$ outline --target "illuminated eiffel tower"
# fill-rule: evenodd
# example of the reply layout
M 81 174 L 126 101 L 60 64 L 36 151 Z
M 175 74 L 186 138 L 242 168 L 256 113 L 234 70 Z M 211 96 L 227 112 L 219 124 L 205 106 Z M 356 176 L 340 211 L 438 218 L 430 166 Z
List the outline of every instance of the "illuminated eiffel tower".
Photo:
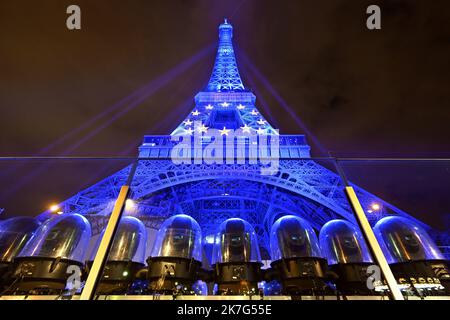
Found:
M 219 42 L 214 66 L 208 85 L 195 96 L 193 109 L 171 135 L 157 136 L 145 136 L 139 151 L 140 160 L 131 185 L 133 205 L 127 205 L 126 213 L 135 215 L 143 221 L 148 228 L 155 229 L 169 216 L 183 213 L 191 216 L 199 222 L 207 244 L 220 222 L 232 217 L 240 217 L 252 224 L 258 234 L 262 257 L 269 260 L 269 231 L 274 221 L 283 215 L 290 214 L 297 215 L 309 221 L 317 231 L 329 220 L 338 218 L 355 221 L 351 208 L 344 193 L 344 186 L 339 175 L 334 172 L 332 168 L 310 158 L 310 148 L 304 135 L 279 135 L 279 170 L 276 175 L 261 175 L 259 164 L 215 164 L 195 163 L 175 164 L 170 157 L 172 148 L 178 143 L 172 138 L 192 133 L 196 129 L 194 123 L 200 123 L 207 129 L 236 129 L 244 127 L 266 134 L 278 135 L 276 131 L 258 110 L 255 95 L 245 87 L 239 73 L 232 42 L 233 26 L 226 21 L 219 26 Z M 94 233 L 100 233 L 106 222 L 121 186 L 127 181 L 131 165 L 80 192 L 59 205 L 65 213 L 79 213 L 85 215 L 92 222 Z M 358 197 L 371 223 L 387 215 L 399 215 L 411 218 L 429 230 L 430 228 L 394 206 L 354 185 Z M 379 204 L 379 210 L 373 211 L 368 210 L 373 203 Z M 40 218 L 47 218 L 50 212 L 44 212 Z

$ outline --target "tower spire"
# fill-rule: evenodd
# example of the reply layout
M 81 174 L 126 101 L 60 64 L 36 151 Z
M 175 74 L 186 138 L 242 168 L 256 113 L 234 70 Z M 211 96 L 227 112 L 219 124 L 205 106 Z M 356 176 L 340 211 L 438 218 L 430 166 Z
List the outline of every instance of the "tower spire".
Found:
M 210 79 L 206 88 L 206 91 L 212 92 L 233 91 L 243 91 L 245 88 L 242 82 L 237 65 L 232 41 L 233 33 L 233 27 L 225 18 L 223 23 L 219 26 L 219 42 L 214 67 Z
M 261 134 L 279 134 L 269 123 L 258 110 L 255 104 L 256 99 L 255 95 L 244 87 L 239 73 L 232 43 L 233 31 L 232 25 L 225 19 L 223 23 L 219 26 L 219 42 L 213 72 L 206 88 L 195 96 L 195 106 L 193 110 L 177 128 L 172 133 L 172 135 L 178 135 L 193 134 L 195 130 L 207 133 L 208 128 L 223 130 L 235 129 L 252 130 Z

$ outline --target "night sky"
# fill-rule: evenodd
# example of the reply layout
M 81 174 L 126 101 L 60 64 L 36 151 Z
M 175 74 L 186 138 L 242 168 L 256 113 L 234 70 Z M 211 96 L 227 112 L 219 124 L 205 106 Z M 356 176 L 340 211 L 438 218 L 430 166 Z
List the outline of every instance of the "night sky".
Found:
M 217 26 L 226 16 L 234 27 L 234 39 L 238 56 L 246 55 L 331 155 L 342 156 L 450 157 L 449 139 L 450 103 L 450 6 L 448 1 L 353 1 L 343 0 L 321 1 L 263 1 L 259 0 L 225 1 L 212 0 L 194 1 L 45 0 L 37 1 L 1 0 L 0 5 L 0 156 L 17 156 L 34 155 L 69 132 L 81 126 L 145 84 L 158 82 L 157 78 L 217 40 Z M 174 78 L 142 102 L 109 124 L 108 119 L 121 110 L 115 110 L 53 148 L 44 151 L 43 155 L 101 156 L 135 155 L 144 134 L 169 134 L 194 106 L 185 103 L 207 84 L 215 56 L 212 52 Z M 21 210 L 37 214 L 52 200 L 60 201 L 75 191 L 122 166 L 119 162 L 110 171 L 100 163 L 64 167 L 72 176 L 65 179 L 37 179 L 41 182 L 23 186 L 22 200 L 17 197 L 10 200 Z M 402 191 L 407 197 L 411 184 L 433 182 L 442 193 L 433 216 L 440 215 L 443 222 L 450 211 L 448 192 L 449 171 L 447 165 L 422 178 L 394 182 L 389 168 L 379 171 L 348 167 L 351 178 L 390 200 L 387 189 L 397 189 L 406 184 Z M 282 134 L 305 133 L 285 111 L 258 78 L 243 63 L 240 67 L 244 82 L 271 111 L 260 110 Z M 77 3 L 82 9 L 82 31 L 68 31 L 65 25 L 66 6 Z M 378 4 L 382 10 L 382 30 L 370 31 L 365 28 L 366 9 L 369 4 Z M 24 169 L 4 179 L 3 186 L 28 172 Z M 86 135 L 99 126 L 105 127 L 88 139 Z M 325 155 L 313 144 L 313 156 Z M 412 165 L 400 178 L 418 170 Z M 392 181 L 382 184 L 383 171 Z M 413 191 L 421 197 L 427 192 Z M 2 167 L 9 168 L 10 163 L 3 162 Z M 31 195 L 38 188 L 42 194 Z

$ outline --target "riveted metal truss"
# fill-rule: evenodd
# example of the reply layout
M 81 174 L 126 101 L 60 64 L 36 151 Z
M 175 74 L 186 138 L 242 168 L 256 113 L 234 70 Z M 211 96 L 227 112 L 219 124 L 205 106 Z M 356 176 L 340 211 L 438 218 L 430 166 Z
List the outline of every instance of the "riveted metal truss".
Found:
M 343 190 L 344 186 L 340 177 L 331 170 L 313 160 L 281 160 L 278 175 L 262 175 L 258 165 L 242 164 L 199 165 L 189 164 L 176 165 L 170 160 L 139 160 L 134 178 L 131 185 L 133 205 L 126 208 L 126 214 L 137 216 L 149 227 L 156 228 L 168 217 L 174 214 L 187 214 L 195 218 L 201 226 L 204 235 L 213 234 L 220 223 L 231 217 L 241 217 L 251 223 L 257 232 L 263 253 L 269 251 L 269 231 L 274 221 L 282 215 L 293 214 L 305 218 L 318 230 L 323 224 L 332 219 L 340 218 L 355 221 Z M 106 223 L 119 189 L 125 182 L 130 170 L 128 167 L 85 190 L 64 202 L 64 212 L 85 214 L 93 224 L 94 233 L 99 233 Z M 382 217 L 391 214 L 397 214 L 414 219 L 404 212 L 375 196 L 355 186 L 363 207 L 369 207 L 372 202 L 380 203 L 382 209 L 375 214 L 366 213 L 372 224 Z

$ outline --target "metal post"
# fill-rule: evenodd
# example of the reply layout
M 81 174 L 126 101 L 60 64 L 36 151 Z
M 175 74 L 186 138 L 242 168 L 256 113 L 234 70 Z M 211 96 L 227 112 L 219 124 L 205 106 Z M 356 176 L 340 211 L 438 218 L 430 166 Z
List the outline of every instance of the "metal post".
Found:
M 398 286 L 395 278 L 390 268 L 378 242 L 369 223 L 362 207 L 357 197 L 353 187 L 346 185 L 345 190 L 354 212 L 359 225 L 371 250 L 376 261 L 382 272 L 390 290 L 392 296 L 394 300 L 405 300 Z
M 114 236 L 124 209 L 126 200 L 130 189 L 131 188 L 127 185 L 121 187 L 119 195 L 116 201 L 112 212 L 103 236 L 91 269 L 80 297 L 80 300 L 90 300 L 94 297 L 98 283 L 107 260 Z

